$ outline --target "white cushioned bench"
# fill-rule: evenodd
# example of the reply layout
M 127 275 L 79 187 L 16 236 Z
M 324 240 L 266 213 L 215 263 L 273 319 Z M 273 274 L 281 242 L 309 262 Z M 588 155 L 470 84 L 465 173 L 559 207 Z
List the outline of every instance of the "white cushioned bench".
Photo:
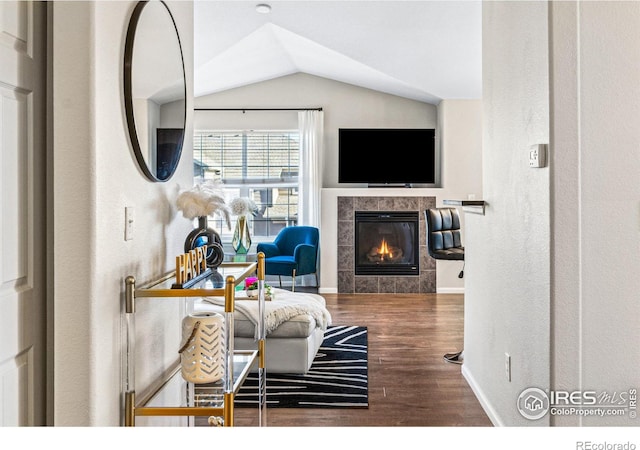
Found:
M 309 293 L 300 293 L 274 288 L 274 299 L 264 303 L 267 317 L 265 359 L 267 373 L 283 373 L 302 374 L 307 373 L 324 338 L 324 332 L 331 323 L 331 317 L 326 307 L 325 299 L 320 295 Z M 253 350 L 257 348 L 254 313 L 252 309 L 257 304 L 257 300 L 248 300 L 243 292 L 236 292 L 234 323 L 235 348 L 241 350 Z M 213 304 L 212 300 L 218 303 L 224 302 L 222 298 L 210 298 L 195 301 L 195 311 L 212 311 L 221 312 L 225 309 L 219 304 Z M 306 311 L 306 305 L 310 308 Z

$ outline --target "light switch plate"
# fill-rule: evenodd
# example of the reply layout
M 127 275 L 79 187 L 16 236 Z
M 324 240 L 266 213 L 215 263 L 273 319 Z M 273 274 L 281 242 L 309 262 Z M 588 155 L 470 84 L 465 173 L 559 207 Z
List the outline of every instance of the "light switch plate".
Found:
M 511 357 L 509 353 L 505 353 L 505 373 L 507 381 L 511 382 Z
M 547 148 L 546 144 L 535 144 L 530 147 L 529 152 L 529 167 L 534 168 L 541 168 L 546 166 L 546 159 Z
M 133 240 L 133 236 L 134 216 L 134 207 L 125 207 L 125 231 L 124 235 L 125 241 Z

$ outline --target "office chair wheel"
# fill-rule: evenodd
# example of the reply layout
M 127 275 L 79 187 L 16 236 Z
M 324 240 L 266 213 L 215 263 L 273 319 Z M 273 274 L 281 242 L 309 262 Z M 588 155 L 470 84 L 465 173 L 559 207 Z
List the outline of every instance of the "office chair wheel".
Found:
M 462 364 L 463 362 L 463 353 L 461 350 L 460 352 L 452 353 L 448 353 L 443 356 L 443 359 L 447 362 L 455 364 Z

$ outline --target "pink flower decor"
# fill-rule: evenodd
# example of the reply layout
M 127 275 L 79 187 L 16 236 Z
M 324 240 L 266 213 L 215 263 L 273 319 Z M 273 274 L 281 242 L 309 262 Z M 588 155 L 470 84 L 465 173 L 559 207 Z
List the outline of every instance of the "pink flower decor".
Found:
M 258 281 L 258 278 L 256 277 L 249 277 L 245 278 L 245 289 L 249 289 L 252 285 Z

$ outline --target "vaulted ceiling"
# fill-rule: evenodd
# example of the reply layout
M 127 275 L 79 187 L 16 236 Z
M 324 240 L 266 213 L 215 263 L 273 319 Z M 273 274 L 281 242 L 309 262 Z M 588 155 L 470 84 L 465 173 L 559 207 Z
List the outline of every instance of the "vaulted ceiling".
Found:
M 446 0 L 442 1 L 389 0 L 385 1 L 270 1 L 271 11 L 265 15 L 256 11 L 256 5 L 262 1 L 230 1 L 196 0 L 194 4 L 195 60 L 195 95 L 200 96 L 300 72 L 335 80 L 436 105 L 442 99 L 481 99 L 481 1 Z

